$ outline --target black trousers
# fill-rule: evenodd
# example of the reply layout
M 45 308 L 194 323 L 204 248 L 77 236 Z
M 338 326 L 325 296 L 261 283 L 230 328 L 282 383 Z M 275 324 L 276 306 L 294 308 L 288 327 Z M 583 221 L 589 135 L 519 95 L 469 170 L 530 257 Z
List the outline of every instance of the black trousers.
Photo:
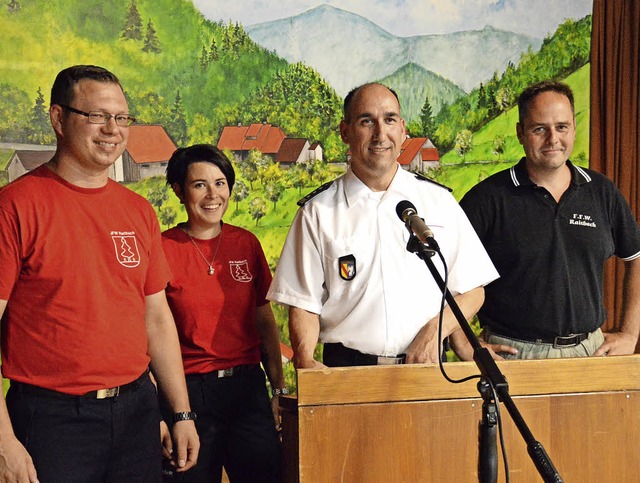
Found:
M 198 415 L 196 423 L 201 445 L 197 465 L 187 472 L 171 474 L 166 470 L 164 478 L 166 482 L 177 481 L 192 483 L 205 483 L 221 482 L 223 465 L 231 483 L 275 483 L 280 481 L 281 456 L 275 424 L 265 381 L 265 374 L 259 365 L 244 368 L 239 374 L 229 377 L 217 378 L 215 373 L 186 376 L 191 407 Z M 163 408 L 165 419 L 169 416 Z
M 43 483 L 161 482 L 161 461 L 159 428 L 160 412 L 155 388 L 147 375 L 141 379 L 139 385 L 116 397 L 101 400 L 32 390 L 19 384 L 12 385 L 8 391 L 6 401 L 15 434 L 27 450 L 33 459 L 39 481 Z

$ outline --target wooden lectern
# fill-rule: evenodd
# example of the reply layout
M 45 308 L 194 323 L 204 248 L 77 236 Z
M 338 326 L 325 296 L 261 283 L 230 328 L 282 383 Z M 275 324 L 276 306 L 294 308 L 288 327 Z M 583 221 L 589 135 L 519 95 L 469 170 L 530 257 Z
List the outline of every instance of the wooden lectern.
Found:
M 281 398 L 285 482 L 363 482 L 367 483 L 468 482 L 478 482 L 478 425 L 481 418 L 482 402 L 474 380 L 460 384 L 452 384 L 443 379 L 437 365 L 419 365 L 357 367 L 298 371 L 298 397 Z M 510 393 L 533 435 L 543 446 L 565 482 L 615 481 L 620 482 L 640 481 L 640 355 L 633 356 L 498 362 L 508 381 Z M 541 478 L 527 452 L 525 443 L 504 406 L 500 406 L 510 474 L 512 482 L 540 482 Z M 448 374 L 457 379 L 479 372 L 473 362 L 445 363 Z M 502 454 L 499 450 L 499 481 L 505 481 Z

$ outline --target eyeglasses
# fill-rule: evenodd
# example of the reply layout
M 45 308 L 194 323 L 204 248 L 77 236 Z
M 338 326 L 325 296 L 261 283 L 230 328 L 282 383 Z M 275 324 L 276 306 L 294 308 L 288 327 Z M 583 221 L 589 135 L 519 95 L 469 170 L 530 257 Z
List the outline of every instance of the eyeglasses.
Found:
M 114 114 L 116 115 L 101 111 L 93 111 L 87 112 L 76 109 L 66 105 L 59 105 L 64 109 L 70 112 L 82 115 L 88 118 L 89 123 L 96 124 L 106 124 L 113 118 L 118 126 L 127 127 L 131 125 L 135 120 L 135 118 L 127 114 Z

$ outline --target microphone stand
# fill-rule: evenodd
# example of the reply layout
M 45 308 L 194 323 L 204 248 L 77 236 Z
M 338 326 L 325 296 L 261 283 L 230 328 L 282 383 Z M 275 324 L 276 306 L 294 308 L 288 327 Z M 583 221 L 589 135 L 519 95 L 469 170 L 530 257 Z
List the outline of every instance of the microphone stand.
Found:
M 480 483 L 493 483 L 497 482 L 498 476 L 498 455 L 497 450 L 496 435 L 498 420 L 498 410 L 491 385 L 483 376 L 478 383 L 477 387 L 483 399 L 481 422 L 479 424 L 479 437 L 478 441 L 479 447 L 478 473 Z
M 482 347 L 455 300 L 449 291 L 431 258 L 436 251 L 420 242 L 408 225 L 410 236 L 406 249 L 410 252 L 414 253 L 423 260 L 443 294 L 447 302 L 474 351 L 474 360 L 484 379 L 493 386 L 500 402 L 504 404 L 527 445 L 528 453 L 540 475 L 546 483 L 562 483 L 563 481 L 541 443 L 536 441 L 519 411 L 509 393 L 507 380 L 498 367 L 487 348 Z M 493 433 L 493 449 L 484 446 L 492 433 L 486 424 L 488 431 L 482 432 L 479 439 L 480 446 L 479 477 L 487 476 L 492 479 L 480 481 L 497 481 L 497 452 L 495 448 L 495 429 Z M 483 389 L 479 389 L 484 400 L 483 411 L 487 405 L 487 413 L 486 420 L 491 419 L 491 405 L 483 395 Z M 483 424 L 486 419 L 483 413 Z

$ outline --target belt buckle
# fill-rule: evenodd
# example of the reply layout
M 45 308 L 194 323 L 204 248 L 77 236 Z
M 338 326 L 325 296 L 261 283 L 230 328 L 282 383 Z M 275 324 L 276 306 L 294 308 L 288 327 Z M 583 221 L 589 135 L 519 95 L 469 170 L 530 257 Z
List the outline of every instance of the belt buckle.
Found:
M 217 371 L 218 378 L 230 377 L 234 375 L 234 369 L 233 367 Z
M 401 364 L 404 358 L 400 357 L 391 357 L 377 356 L 377 365 L 394 365 Z
M 102 399 L 114 397 L 119 395 L 120 389 L 119 385 L 118 387 L 102 389 L 96 391 L 96 399 Z
M 567 336 L 558 336 L 554 338 L 553 348 L 558 348 L 576 346 L 580 341 L 580 334 L 575 334 Z

